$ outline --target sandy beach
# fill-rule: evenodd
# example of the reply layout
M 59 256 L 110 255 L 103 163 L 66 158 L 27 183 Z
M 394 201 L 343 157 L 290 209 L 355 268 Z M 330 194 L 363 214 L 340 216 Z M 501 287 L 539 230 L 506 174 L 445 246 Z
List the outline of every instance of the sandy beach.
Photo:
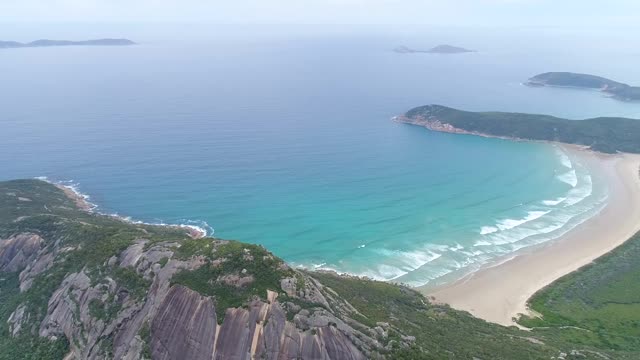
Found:
M 421 288 L 422 292 L 439 302 L 446 303 L 456 309 L 465 310 L 478 317 L 489 321 L 505 325 L 514 325 L 513 318 L 522 313 L 527 313 L 526 302 L 534 293 L 557 279 L 586 265 L 620 245 L 640 230 L 640 155 L 630 154 L 608 155 L 596 153 L 574 146 L 562 145 L 562 147 L 589 167 L 591 172 L 603 176 L 608 185 L 609 196 L 607 204 L 600 213 L 577 226 L 560 238 L 532 248 L 526 249 L 513 259 L 494 266 L 490 266 L 453 283 L 435 288 Z

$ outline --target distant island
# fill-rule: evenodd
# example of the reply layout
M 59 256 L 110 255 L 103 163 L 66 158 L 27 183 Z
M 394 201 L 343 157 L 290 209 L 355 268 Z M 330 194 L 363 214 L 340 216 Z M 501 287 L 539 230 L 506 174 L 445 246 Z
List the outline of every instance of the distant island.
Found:
M 615 81 L 602 77 L 586 74 L 566 72 L 549 72 L 534 76 L 528 80 L 525 84 L 529 86 L 543 86 L 566 87 L 570 87 L 590 89 L 595 89 L 611 95 L 616 99 L 628 101 L 635 101 L 640 100 L 640 87 L 637 87 Z
M 0 41 L 0 48 L 24 48 L 41 47 L 64 46 L 122 46 L 135 45 L 136 43 L 127 39 L 100 39 L 80 41 L 57 40 L 42 39 L 27 43 L 23 43 L 12 41 Z
M 428 105 L 415 108 L 403 115 L 395 118 L 396 121 L 422 126 L 435 131 L 503 138 L 540 141 L 551 141 L 586 146 L 595 151 L 606 153 L 626 152 L 631 153 L 640 153 L 640 120 L 614 117 L 602 117 L 583 120 L 570 120 L 546 115 L 502 112 L 472 112 L 459 110 L 439 105 Z
M 411 53 L 420 53 L 443 54 L 452 54 L 463 53 L 476 52 L 473 50 L 465 49 L 465 48 L 448 45 L 444 44 L 445 45 L 439 45 L 432 48 L 428 50 L 422 50 L 412 49 L 408 47 L 404 46 L 395 47 L 394 51 L 398 53 L 404 53 L 402 54 Z

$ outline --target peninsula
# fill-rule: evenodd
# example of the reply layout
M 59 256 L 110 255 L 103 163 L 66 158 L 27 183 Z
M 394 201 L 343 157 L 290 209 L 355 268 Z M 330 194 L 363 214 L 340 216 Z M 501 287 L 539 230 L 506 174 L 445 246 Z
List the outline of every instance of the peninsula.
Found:
M 625 152 L 630 153 L 640 153 L 640 120 L 615 117 L 603 117 L 580 120 L 570 120 L 547 115 L 501 112 L 474 112 L 459 110 L 440 105 L 428 105 L 412 109 L 405 114 L 394 119 L 397 121 L 422 126 L 435 131 L 522 140 L 549 141 L 584 146 L 598 152 L 607 153 Z
M 599 90 L 620 100 L 631 101 L 635 101 L 640 100 L 640 87 L 633 86 L 623 83 L 615 81 L 602 77 L 586 74 L 566 72 L 549 72 L 534 76 L 528 80 L 525 84 L 529 86 L 542 86 L 565 87 L 590 89 Z
M 395 47 L 394 51 L 398 53 L 419 53 L 442 54 L 453 54 L 474 52 L 476 51 L 463 48 L 450 45 L 442 44 L 444 45 L 439 45 L 432 48 L 428 50 L 420 50 L 414 49 L 404 46 Z
M 0 48 L 25 48 L 42 47 L 65 46 L 122 46 L 135 45 L 136 43 L 127 39 L 102 39 L 79 41 L 57 40 L 42 39 L 27 43 L 23 43 L 12 41 L 0 41 Z

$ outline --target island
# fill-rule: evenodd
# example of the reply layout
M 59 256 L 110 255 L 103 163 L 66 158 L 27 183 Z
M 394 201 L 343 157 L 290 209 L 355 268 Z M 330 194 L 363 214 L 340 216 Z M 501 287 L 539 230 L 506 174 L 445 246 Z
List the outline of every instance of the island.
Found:
M 398 53 L 404 53 L 402 54 L 413 53 L 418 53 L 441 54 L 451 54 L 466 53 L 475 52 L 475 50 L 471 50 L 459 47 L 443 44 L 445 45 L 439 45 L 432 48 L 428 50 L 420 50 L 414 49 L 404 46 L 395 47 L 394 51 Z
M 42 47 L 65 46 L 124 46 L 135 45 L 136 43 L 127 39 L 108 39 L 100 39 L 80 41 L 58 40 L 54 40 L 42 39 L 27 43 L 23 43 L 12 41 L 0 41 L 0 48 L 25 48 Z
M 633 86 L 598 76 L 568 72 L 549 72 L 537 75 L 529 79 L 525 84 L 529 86 L 537 87 L 542 86 L 565 87 L 590 89 L 599 90 L 619 100 L 632 101 L 640 100 L 640 87 Z
M 395 117 L 396 121 L 422 126 L 435 131 L 521 140 L 548 141 L 585 146 L 595 151 L 606 153 L 626 152 L 631 153 L 640 153 L 640 120 L 616 117 L 603 117 L 580 120 L 570 120 L 547 115 L 501 112 L 473 112 L 460 110 L 440 105 L 428 105 L 414 108 L 403 115 Z

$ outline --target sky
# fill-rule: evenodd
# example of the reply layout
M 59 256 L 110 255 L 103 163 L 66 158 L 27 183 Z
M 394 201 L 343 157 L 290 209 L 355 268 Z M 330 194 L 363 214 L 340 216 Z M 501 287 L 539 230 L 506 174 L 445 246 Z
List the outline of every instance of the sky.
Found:
M 327 0 L 105 0 L 0 0 L 0 22 L 8 23 L 57 22 L 205 22 L 225 24 L 421 24 L 425 25 L 484 26 L 632 26 L 640 24 L 640 0 Z

